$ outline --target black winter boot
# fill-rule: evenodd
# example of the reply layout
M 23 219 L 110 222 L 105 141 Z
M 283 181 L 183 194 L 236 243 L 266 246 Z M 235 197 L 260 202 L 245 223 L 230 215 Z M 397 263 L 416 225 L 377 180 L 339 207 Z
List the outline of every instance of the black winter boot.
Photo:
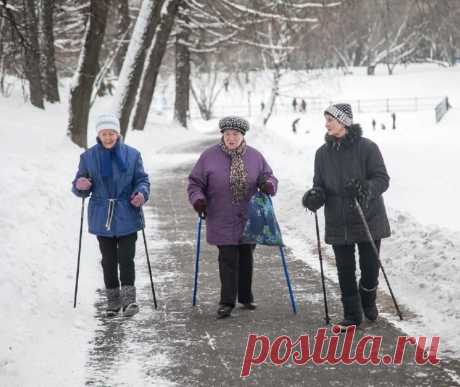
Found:
M 378 314 L 378 310 L 376 304 L 377 289 L 378 283 L 374 288 L 370 289 L 363 287 L 360 280 L 359 289 L 363 311 L 366 318 L 371 321 L 376 321 Z
M 220 304 L 218 309 L 217 312 L 217 318 L 220 319 L 230 317 L 233 309 L 233 306 Z
M 342 297 L 342 301 L 344 313 L 344 319 L 336 325 L 340 325 L 341 331 L 345 331 L 348 326 L 355 325 L 357 328 L 362 322 L 363 317 L 362 314 L 362 310 L 360 296 L 356 295 L 357 296 L 346 297 Z

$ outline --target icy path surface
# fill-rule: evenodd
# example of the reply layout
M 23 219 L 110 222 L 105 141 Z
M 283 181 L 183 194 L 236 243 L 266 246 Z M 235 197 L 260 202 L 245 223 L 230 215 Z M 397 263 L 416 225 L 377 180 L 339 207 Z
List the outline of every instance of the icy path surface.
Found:
M 146 208 L 147 236 L 159 308 L 154 311 L 141 233 L 138 240 L 136 261 L 137 271 L 138 300 L 141 306 L 140 313 L 130 319 L 119 318 L 108 320 L 103 317 L 102 295 L 99 295 L 95 308 L 99 325 L 91 342 L 87 365 L 86 386 L 179 386 L 217 385 L 236 386 L 250 384 L 265 386 L 291 385 L 328 386 L 340 385 L 409 386 L 456 385 L 455 370 L 459 363 L 443 360 L 440 367 L 414 365 L 412 351 L 407 352 L 407 358 L 403 366 L 315 365 L 310 362 L 303 366 L 295 366 L 291 360 L 281 367 L 268 363 L 254 368 L 249 378 L 244 380 L 239 377 L 248 334 L 267 335 L 271 340 L 280 335 L 289 335 L 294 341 L 300 335 L 309 335 L 311 339 L 323 324 L 323 306 L 320 279 L 317 271 L 295 256 L 292 249 L 287 249 L 288 265 L 299 310 L 298 315 L 293 315 L 289 303 L 286 285 L 278 252 L 273 248 L 257 247 L 255 259 L 254 291 L 258 309 L 252 312 L 236 308 L 231 319 L 216 320 L 215 315 L 219 289 L 216 249 L 204 243 L 201 258 L 198 298 L 198 305 L 193 309 L 191 305 L 194 265 L 195 216 L 185 198 L 186 177 L 191 165 L 184 163 L 179 167 L 158 171 L 152 178 L 152 207 Z M 367 326 L 357 334 L 358 338 L 366 334 L 383 335 L 382 353 L 392 353 L 397 336 L 404 333 L 382 318 L 378 323 Z M 342 315 L 336 284 L 327 279 L 330 313 L 333 321 L 337 321 Z M 203 149 L 204 144 L 196 144 L 197 149 Z M 311 244 L 309 255 L 315 252 Z

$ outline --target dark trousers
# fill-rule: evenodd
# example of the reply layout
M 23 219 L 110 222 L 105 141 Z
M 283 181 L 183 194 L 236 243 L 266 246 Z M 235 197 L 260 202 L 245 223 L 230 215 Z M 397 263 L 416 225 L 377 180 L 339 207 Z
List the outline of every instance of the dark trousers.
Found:
M 118 288 L 120 285 L 120 281 L 122 286 L 133 286 L 135 281 L 135 266 L 134 262 L 135 252 L 135 248 L 137 237 L 137 232 L 135 233 L 120 237 L 109 237 L 97 236 L 99 243 L 99 247 L 102 255 L 102 259 L 101 263 L 103 268 L 104 278 L 105 285 L 107 289 Z M 118 267 L 119 265 L 120 276 L 120 280 L 118 274 Z
M 342 295 L 342 297 L 348 297 L 358 295 L 358 290 L 356 280 L 355 244 L 351 244 L 349 245 L 333 245 L 338 273 L 339 283 Z M 359 262 L 361 273 L 361 285 L 367 289 L 372 289 L 377 286 L 378 282 L 379 268 L 378 260 L 370 242 L 357 243 L 359 254 Z M 380 249 L 380 240 L 376 240 L 375 243 L 378 250 Z
M 232 245 L 218 246 L 219 252 L 218 261 L 219 259 L 219 269 L 221 284 L 221 293 L 220 304 L 227 305 L 234 307 L 238 297 L 238 302 L 244 304 L 253 302 L 252 285 L 253 261 L 253 253 L 256 245 L 243 244 L 245 245 Z

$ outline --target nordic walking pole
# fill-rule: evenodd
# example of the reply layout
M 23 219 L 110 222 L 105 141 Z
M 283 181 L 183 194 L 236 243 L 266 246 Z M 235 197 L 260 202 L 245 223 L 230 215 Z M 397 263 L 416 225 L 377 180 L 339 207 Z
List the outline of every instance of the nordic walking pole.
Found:
M 379 257 L 379 252 L 372 237 L 369 227 L 361 207 L 356 197 L 354 199 L 355 205 L 358 211 L 365 229 L 368 238 L 376 255 L 378 263 L 383 274 L 395 307 L 397 314 L 402 321 L 403 317 L 398 305 L 398 304 L 394 295 L 388 279 L 383 266 Z
M 289 276 L 285 257 L 283 247 L 284 246 L 280 245 L 280 252 L 282 260 L 285 275 L 288 287 L 290 299 L 294 315 L 295 313 L 296 315 L 297 311 L 295 300 L 294 298 L 290 280 Z
M 155 309 L 157 309 L 157 302 L 155 293 L 151 267 L 148 251 L 146 240 L 145 231 L 144 232 L 145 226 L 145 221 L 143 213 L 142 208 L 140 210 L 140 214 L 142 222 L 142 232 L 145 250 L 148 267 L 150 279 L 151 287 Z
M 320 264 L 321 277 L 323 294 L 325 313 L 325 320 L 326 324 L 330 324 L 330 319 L 328 313 L 327 297 L 326 295 L 325 280 L 323 268 L 323 264 L 321 247 L 320 240 L 319 228 L 317 212 L 315 211 L 314 210 L 316 228 L 317 244 L 319 258 Z
M 196 240 L 196 248 L 195 269 L 194 284 L 192 305 L 195 306 L 196 304 L 196 298 L 198 283 L 199 265 L 200 249 L 201 237 L 201 233 L 202 217 L 199 216 L 198 223 L 197 221 Z
M 83 228 L 84 210 L 85 197 L 82 198 L 81 216 L 80 231 L 79 236 L 79 240 L 78 255 L 77 262 L 76 279 L 75 283 L 74 300 L 74 308 L 76 308 L 77 299 L 78 285 L 79 278 L 80 260 L 81 253 L 82 235 Z

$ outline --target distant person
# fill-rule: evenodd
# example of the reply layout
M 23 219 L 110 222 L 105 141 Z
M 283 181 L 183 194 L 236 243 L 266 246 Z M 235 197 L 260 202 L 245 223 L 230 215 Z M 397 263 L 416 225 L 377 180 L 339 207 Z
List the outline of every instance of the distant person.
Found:
M 395 130 L 396 128 L 396 115 L 394 112 L 391 114 L 392 122 L 392 129 Z
M 300 119 L 301 118 L 296 118 L 292 123 L 292 130 L 295 135 L 297 132 L 297 125 Z
M 364 315 L 368 320 L 375 321 L 378 316 L 376 301 L 379 271 L 379 261 L 368 238 L 363 222 L 354 203 L 357 199 L 362 208 L 372 236 L 378 250 L 382 238 L 390 237 L 391 232 L 382 195 L 389 187 L 389 177 L 380 150 L 374 142 L 362 136 L 361 125 L 354 123 L 351 105 L 344 103 L 330 105 L 324 112 L 327 131 L 325 142 L 315 153 L 313 187 L 305 193 L 302 199 L 303 206 L 314 212 L 325 204 L 325 242 L 331 244 L 335 256 L 344 315 L 343 320 L 338 324 L 342 330 L 351 325 L 360 326 Z M 359 252 L 359 261 L 361 276 L 358 285 L 356 279 L 356 263 L 355 254 L 356 246 Z
M 372 127 L 375 132 L 376 129 L 376 123 L 375 119 L 372 119 Z
M 298 98 L 294 97 L 292 102 L 293 112 L 297 112 L 297 99 Z
M 109 78 L 106 83 L 107 92 L 112 96 L 113 94 L 113 90 L 114 88 L 113 84 Z
M 225 92 L 228 92 L 229 83 L 229 79 L 227 78 L 225 78 L 224 81 L 224 86 Z
M 260 102 L 261 110 L 263 112 L 265 108 L 265 104 L 262 100 L 261 104 Z
M 102 97 L 106 95 L 106 86 L 104 81 L 102 80 L 99 86 L 97 91 L 97 95 L 100 97 Z
M 97 143 L 81 154 L 78 171 L 72 184 L 72 192 L 79 197 L 86 197 L 90 196 L 88 208 L 88 225 L 89 233 L 96 235 L 102 257 L 102 264 L 107 302 L 106 317 L 117 316 L 121 309 L 123 316 L 132 316 L 140 310 L 136 300 L 135 275 L 135 265 L 134 261 L 137 232 L 143 228 L 141 208 L 149 198 L 150 188 L 149 178 L 144 169 L 142 159 L 138 150 L 123 143 L 120 133 L 120 126 L 118 118 L 111 114 L 103 114 L 96 119 Z
M 301 112 L 306 113 L 307 105 L 305 99 L 304 100 L 302 97 L 301 102 L 300 108 Z
M 229 317 L 237 301 L 244 309 L 252 310 L 256 308 L 252 291 L 253 261 L 254 244 L 241 244 L 241 239 L 248 215 L 248 207 L 251 197 L 259 190 L 269 195 L 275 195 L 277 188 L 277 180 L 274 176 L 272 170 L 261 153 L 254 148 L 247 145 L 244 137 L 249 128 L 249 122 L 243 118 L 235 116 L 228 116 L 219 120 L 219 128 L 222 135 L 220 142 L 206 149 L 201 155 L 189 175 L 187 192 L 190 202 L 200 218 L 206 218 L 206 238 L 208 243 L 218 247 L 218 259 L 221 287 L 217 318 Z

